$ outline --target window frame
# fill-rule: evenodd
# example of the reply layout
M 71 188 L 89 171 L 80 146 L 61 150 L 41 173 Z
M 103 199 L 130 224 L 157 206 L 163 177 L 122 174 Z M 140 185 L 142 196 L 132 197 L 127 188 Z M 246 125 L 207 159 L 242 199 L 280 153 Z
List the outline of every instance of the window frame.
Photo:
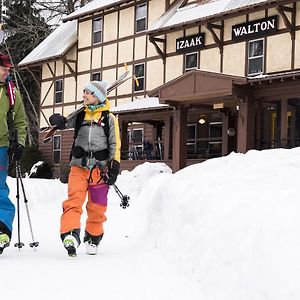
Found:
M 57 79 L 56 81 L 55 79 L 54 95 L 54 102 L 55 104 L 59 104 L 63 103 L 64 91 L 64 79 Z M 58 90 L 57 87 L 57 83 L 60 82 L 61 82 L 61 90 Z M 61 98 L 58 97 L 59 94 Z
M 101 17 L 93 19 L 92 26 L 92 41 L 93 45 L 99 44 L 103 42 L 103 19 L 104 18 Z M 100 21 L 101 19 L 101 30 L 97 30 L 96 32 L 95 28 L 95 23 L 96 21 Z M 95 41 L 95 34 L 99 33 L 100 31 L 100 41 Z
M 259 39 L 249 40 L 248 44 L 247 59 L 247 76 L 254 76 L 259 75 L 264 73 L 265 55 L 265 39 L 263 38 L 257 38 Z M 263 42 L 263 46 L 262 55 L 250 57 L 250 47 L 251 43 L 258 42 L 258 41 L 262 41 Z M 262 72 L 250 73 L 250 61 L 258 58 L 262 58 Z
M 135 33 L 138 33 L 146 31 L 148 27 L 147 25 L 148 19 L 148 7 L 147 3 L 143 3 L 138 5 L 137 4 L 135 11 Z M 146 12 L 145 16 L 141 17 L 143 18 L 138 18 L 138 9 L 142 7 L 145 6 L 146 8 Z M 141 30 L 138 30 L 138 22 L 142 20 L 145 20 L 145 28 Z
M 185 54 L 184 67 L 185 69 L 183 70 L 187 71 L 194 70 L 194 69 L 198 69 L 199 65 L 199 52 L 197 51 L 188 53 Z M 196 67 L 187 68 L 187 57 L 189 57 L 189 56 L 193 55 L 196 54 L 197 56 L 197 60 Z
M 145 84 L 146 80 L 145 75 L 145 63 L 141 63 L 139 64 L 135 64 L 133 68 L 134 68 L 134 73 L 139 83 L 141 78 L 142 80 L 143 78 L 143 88 L 141 89 L 136 89 L 137 87 L 136 82 L 135 84 L 135 80 L 134 82 L 133 80 L 134 84 L 133 88 L 134 92 L 140 92 L 145 91 Z M 136 67 L 139 66 L 140 66 L 143 65 L 143 76 L 138 76 L 136 73 Z

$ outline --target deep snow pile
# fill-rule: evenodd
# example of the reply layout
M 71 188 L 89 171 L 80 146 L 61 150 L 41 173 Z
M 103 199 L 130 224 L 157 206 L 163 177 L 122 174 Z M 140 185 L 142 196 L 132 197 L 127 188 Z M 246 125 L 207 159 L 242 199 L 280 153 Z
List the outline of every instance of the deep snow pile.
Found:
M 11 246 L 1 257 L 0 262 L 2 273 L 1 280 L 7 287 L 7 295 L 13 296 L 14 281 L 2 278 L 4 273 L 10 278 L 14 277 L 21 264 L 37 268 L 28 270 L 30 276 L 38 280 L 36 295 L 43 295 L 43 299 L 79 299 L 79 296 L 93 297 L 94 289 L 77 292 L 60 289 L 61 283 L 72 285 L 73 275 L 66 276 L 61 270 L 65 268 L 76 271 L 76 276 L 81 278 L 81 284 L 97 285 L 101 282 L 102 291 L 98 294 L 110 300 L 125 299 L 183 299 L 227 300 L 300 299 L 300 289 L 298 281 L 300 274 L 300 223 L 299 219 L 300 203 L 299 199 L 300 147 L 289 150 L 280 149 L 261 151 L 250 151 L 246 154 L 234 154 L 188 167 L 174 174 L 165 164 L 145 163 L 131 172 L 125 171 L 119 176 L 117 184 L 121 191 L 131 196 L 130 207 L 124 210 L 119 207 L 120 200 L 112 188 L 109 193 L 108 220 L 105 227 L 105 235 L 98 256 L 89 258 L 80 247 L 78 258 L 69 261 L 59 239 L 59 219 L 61 212 L 61 202 L 66 198 L 67 186 L 55 180 L 24 179 L 37 240 L 41 243 L 36 252 L 27 247 L 19 251 Z M 30 242 L 24 211 L 22 211 L 23 229 L 23 239 Z M 54 286 L 60 291 L 59 296 L 48 287 L 46 295 L 44 290 L 50 276 Z M 15 194 L 15 180 L 10 178 L 11 196 Z M 50 274 L 44 274 L 44 280 L 35 274 L 43 273 L 45 269 L 50 270 Z M 34 299 L 27 293 L 22 299 Z M 120 292 L 111 292 L 118 285 Z

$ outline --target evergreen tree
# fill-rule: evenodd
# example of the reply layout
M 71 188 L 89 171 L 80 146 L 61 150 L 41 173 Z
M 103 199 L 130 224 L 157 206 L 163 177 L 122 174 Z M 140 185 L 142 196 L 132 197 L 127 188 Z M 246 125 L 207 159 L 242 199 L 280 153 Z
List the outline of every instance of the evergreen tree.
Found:
M 20 69 L 17 64 L 26 56 L 43 40 L 48 36 L 51 30 L 49 26 L 39 14 L 38 10 L 34 8 L 35 0 L 24 0 L 4 1 L 4 2 L 7 8 L 7 15 L 4 19 L 6 30 L 8 36 L 5 41 L 1 46 L 1 51 L 9 55 L 14 65 L 14 69 L 12 72 L 12 76 L 22 95 L 28 120 L 28 129 L 29 144 L 33 144 L 37 142 L 38 119 L 39 115 L 40 87 L 39 79 L 41 70 L 40 67 L 27 69 Z

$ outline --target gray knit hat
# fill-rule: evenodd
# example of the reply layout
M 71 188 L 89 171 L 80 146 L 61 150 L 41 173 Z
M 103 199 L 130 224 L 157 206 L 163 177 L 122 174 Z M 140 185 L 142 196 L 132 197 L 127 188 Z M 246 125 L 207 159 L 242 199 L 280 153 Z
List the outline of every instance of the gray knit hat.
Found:
M 88 91 L 91 93 L 98 99 L 100 103 L 104 103 L 106 100 L 107 96 L 107 92 L 108 82 L 106 81 L 91 81 L 85 85 L 83 89 L 86 91 Z

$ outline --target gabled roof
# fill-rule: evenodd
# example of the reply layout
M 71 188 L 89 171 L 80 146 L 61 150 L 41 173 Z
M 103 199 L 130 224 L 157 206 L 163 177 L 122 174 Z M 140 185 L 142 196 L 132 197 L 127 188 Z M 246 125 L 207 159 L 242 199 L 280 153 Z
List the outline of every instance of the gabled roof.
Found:
M 156 88 L 147 94 L 151 97 L 155 96 L 159 97 L 160 103 L 168 103 L 179 102 L 186 103 L 195 101 L 197 102 L 202 101 L 206 102 L 217 98 L 221 99 L 232 96 L 234 92 L 234 85 L 243 85 L 247 84 L 247 79 L 242 76 L 238 76 L 221 73 L 206 71 L 195 69 L 184 74 Z
M 70 48 L 72 46 L 77 42 L 77 20 L 76 20 L 61 24 L 57 29 L 56 29 L 46 38 L 33 50 L 18 64 L 21 67 L 23 67 L 30 64 L 30 65 L 44 61 L 50 59 L 63 56 Z
M 107 9 L 113 6 L 126 2 L 125 0 L 95 0 L 78 9 L 72 13 L 67 16 L 63 18 L 63 22 L 71 20 L 77 19 L 80 17 L 94 13 L 101 10 Z
M 181 7 L 178 7 L 175 12 L 169 15 L 169 18 L 166 18 L 166 14 L 163 15 L 149 28 L 148 33 L 153 33 L 158 31 L 162 31 L 166 30 L 170 28 L 197 22 L 203 20 L 221 15 L 229 14 L 242 9 L 246 9 L 250 8 L 254 6 L 266 4 L 280 2 L 273 0 L 209 0 L 205 2 L 196 3 Z M 174 7 L 169 8 L 174 10 Z

